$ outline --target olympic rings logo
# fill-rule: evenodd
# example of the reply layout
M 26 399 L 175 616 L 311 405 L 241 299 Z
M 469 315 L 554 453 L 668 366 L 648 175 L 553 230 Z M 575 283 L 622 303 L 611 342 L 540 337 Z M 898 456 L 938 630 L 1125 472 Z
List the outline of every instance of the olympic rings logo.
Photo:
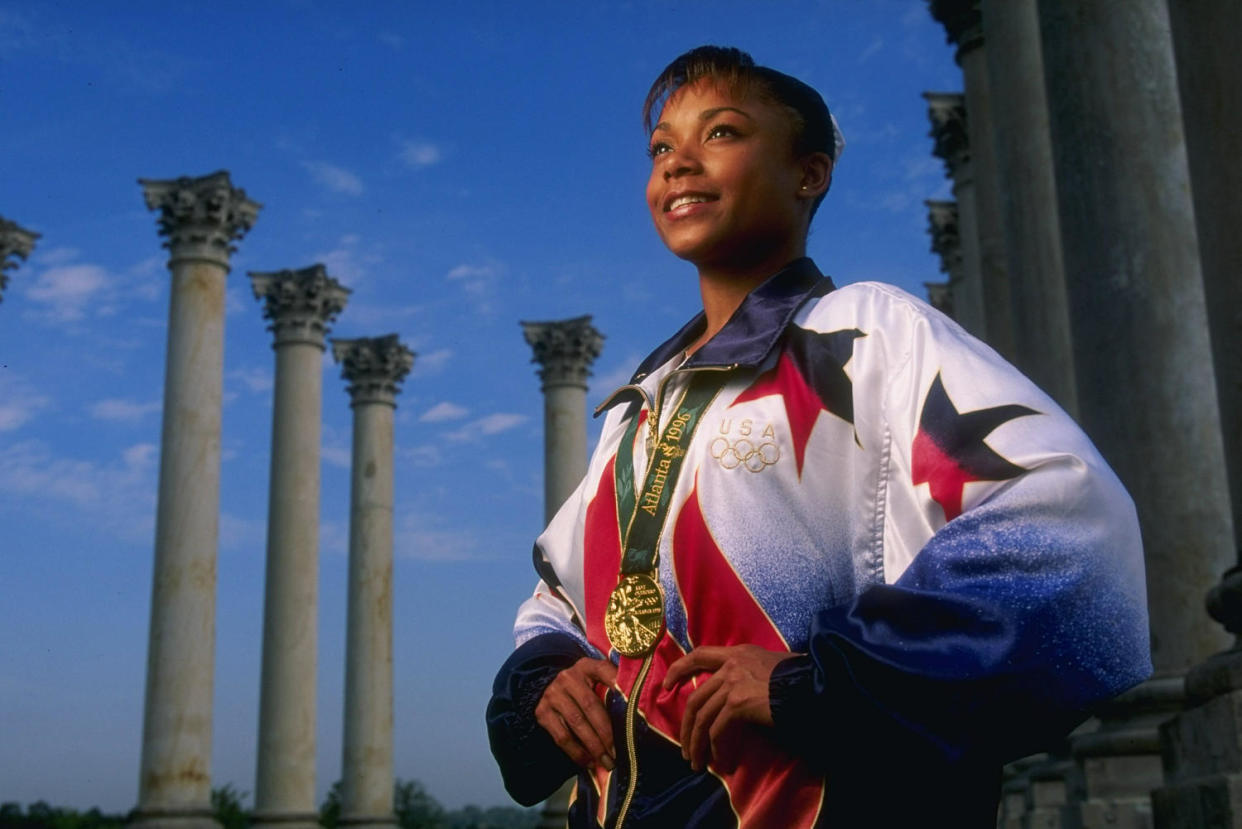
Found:
M 732 442 L 724 437 L 717 437 L 711 442 L 710 449 L 712 457 L 718 461 L 723 468 L 730 470 L 742 466 L 754 474 L 769 466 L 776 464 L 780 459 L 780 449 L 775 443 L 768 441 L 757 445 L 745 437 Z

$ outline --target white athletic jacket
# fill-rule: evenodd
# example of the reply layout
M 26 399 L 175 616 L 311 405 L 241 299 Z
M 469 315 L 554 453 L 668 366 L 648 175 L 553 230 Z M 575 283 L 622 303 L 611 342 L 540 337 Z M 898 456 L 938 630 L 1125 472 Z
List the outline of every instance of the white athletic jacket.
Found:
M 705 412 L 681 469 L 658 548 L 668 627 L 639 700 L 637 795 L 625 826 L 829 825 L 852 808 L 875 815 L 874 767 L 927 779 L 929 798 L 989 797 L 994 820 L 995 771 L 1004 760 L 1038 749 L 1079 722 L 1091 704 L 1131 686 L 1150 674 L 1142 549 L 1133 507 L 1122 486 L 1071 418 L 1021 374 L 943 315 L 893 286 L 866 282 L 835 289 L 807 258 L 793 263 L 752 292 L 723 330 L 685 362 L 684 349 L 703 329 L 700 315 L 642 363 L 632 383 L 609 398 L 601 437 L 585 478 L 537 541 L 534 560 L 542 581 L 516 615 L 516 652 L 499 674 L 488 717 L 493 746 L 510 789 L 519 800 L 541 798 L 575 770 L 533 722 L 533 705 L 554 673 L 585 654 L 619 663 L 620 677 L 606 700 L 617 721 L 618 768 L 580 776 L 572 826 L 606 825 L 629 781 L 620 717 L 639 663 L 610 651 L 602 614 L 618 578 L 621 515 L 631 506 L 647 471 L 648 419 L 630 445 L 620 445 L 631 418 L 669 420 L 692 372 L 716 371 L 724 386 Z M 780 664 L 770 686 L 776 730 L 754 739 L 753 757 L 732 774 L 693 773 L 679 756 L 678 725 L 690 687 L 667 693 L 659 685 L 667 666 L 695 646 L 744 643 L 801 655 Z M 617 453 L 631 453 L 635 482 L 617 489 L 614 470 Z

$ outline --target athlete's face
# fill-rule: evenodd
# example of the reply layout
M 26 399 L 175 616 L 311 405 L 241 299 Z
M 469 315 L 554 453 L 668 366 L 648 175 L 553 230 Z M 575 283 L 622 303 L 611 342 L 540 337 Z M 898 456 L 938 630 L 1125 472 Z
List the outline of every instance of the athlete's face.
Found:
M 805 234 L 807 192 L 802 189 L 805 168 L 793 154 L 790 118 L 779 106 L 753 95 L 738 99 L 723 85 L 705 79 L 678 89 L 665 105 L 650 140 L 652 166 L 645 196 L 658 234 L 673 254 L 701 266 L 735 265 L 764 261 Z

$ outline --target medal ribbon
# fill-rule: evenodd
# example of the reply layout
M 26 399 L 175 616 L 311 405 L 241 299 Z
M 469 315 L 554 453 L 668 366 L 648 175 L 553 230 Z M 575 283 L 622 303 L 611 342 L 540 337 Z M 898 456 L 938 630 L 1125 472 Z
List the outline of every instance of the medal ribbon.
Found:
M 714 372 L 701 372 L 692 377 L 686 392 L 653 449 L 643 487 L 635 499 L 633 486 L 634 476 L 632 449 L 638 426 L 638 415 L 633 418 L 625 434 L 614 468 L 619 520 L 627 521 L 628 527 L 623 536 L 624 551 L 621 566 L 621 575 L 649 573 L 655 569 L 658 545 L 675 485 L 693 435 L 702 415 L 721 387 L 725 378 Z M 648 417 L 658 418 L 659 413 L 653 410 Z

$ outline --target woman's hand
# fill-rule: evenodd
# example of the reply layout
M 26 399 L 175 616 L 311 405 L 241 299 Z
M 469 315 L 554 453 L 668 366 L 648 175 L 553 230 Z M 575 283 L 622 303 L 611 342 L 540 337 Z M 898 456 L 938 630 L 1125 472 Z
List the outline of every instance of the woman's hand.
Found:
M 754 645 L 739 645 L 723 647 L 704 646 L 695 649 L 671 665 L 663 683 L 664 689 L 670 689 L 700 673 L 710 673 L 689 696 L 681 724 L 680 737 L 683 756 L 695 771 L 701 771 L 711 761 L 722 774 L 734 771 L 744 745 L 742 738 L 746 731 L 742 726 L 748 724 L 771 727 L 773 723 L 769 699 L 769 680 L 775 665 L 795 654 L 770 651 Z
M 609 661 L 584 657 L 570 667 L 560 672 L 546 688 L 535 709 L 536 720 L 552 737 L 555 742 L 575 763 L 587 768 L 597 763 L 609 771 L 615 767 L 615 752 L 611 722 L 605 707 L 595 690 L 595 685 L 611 686 L 615 681 L 618 669 Z

